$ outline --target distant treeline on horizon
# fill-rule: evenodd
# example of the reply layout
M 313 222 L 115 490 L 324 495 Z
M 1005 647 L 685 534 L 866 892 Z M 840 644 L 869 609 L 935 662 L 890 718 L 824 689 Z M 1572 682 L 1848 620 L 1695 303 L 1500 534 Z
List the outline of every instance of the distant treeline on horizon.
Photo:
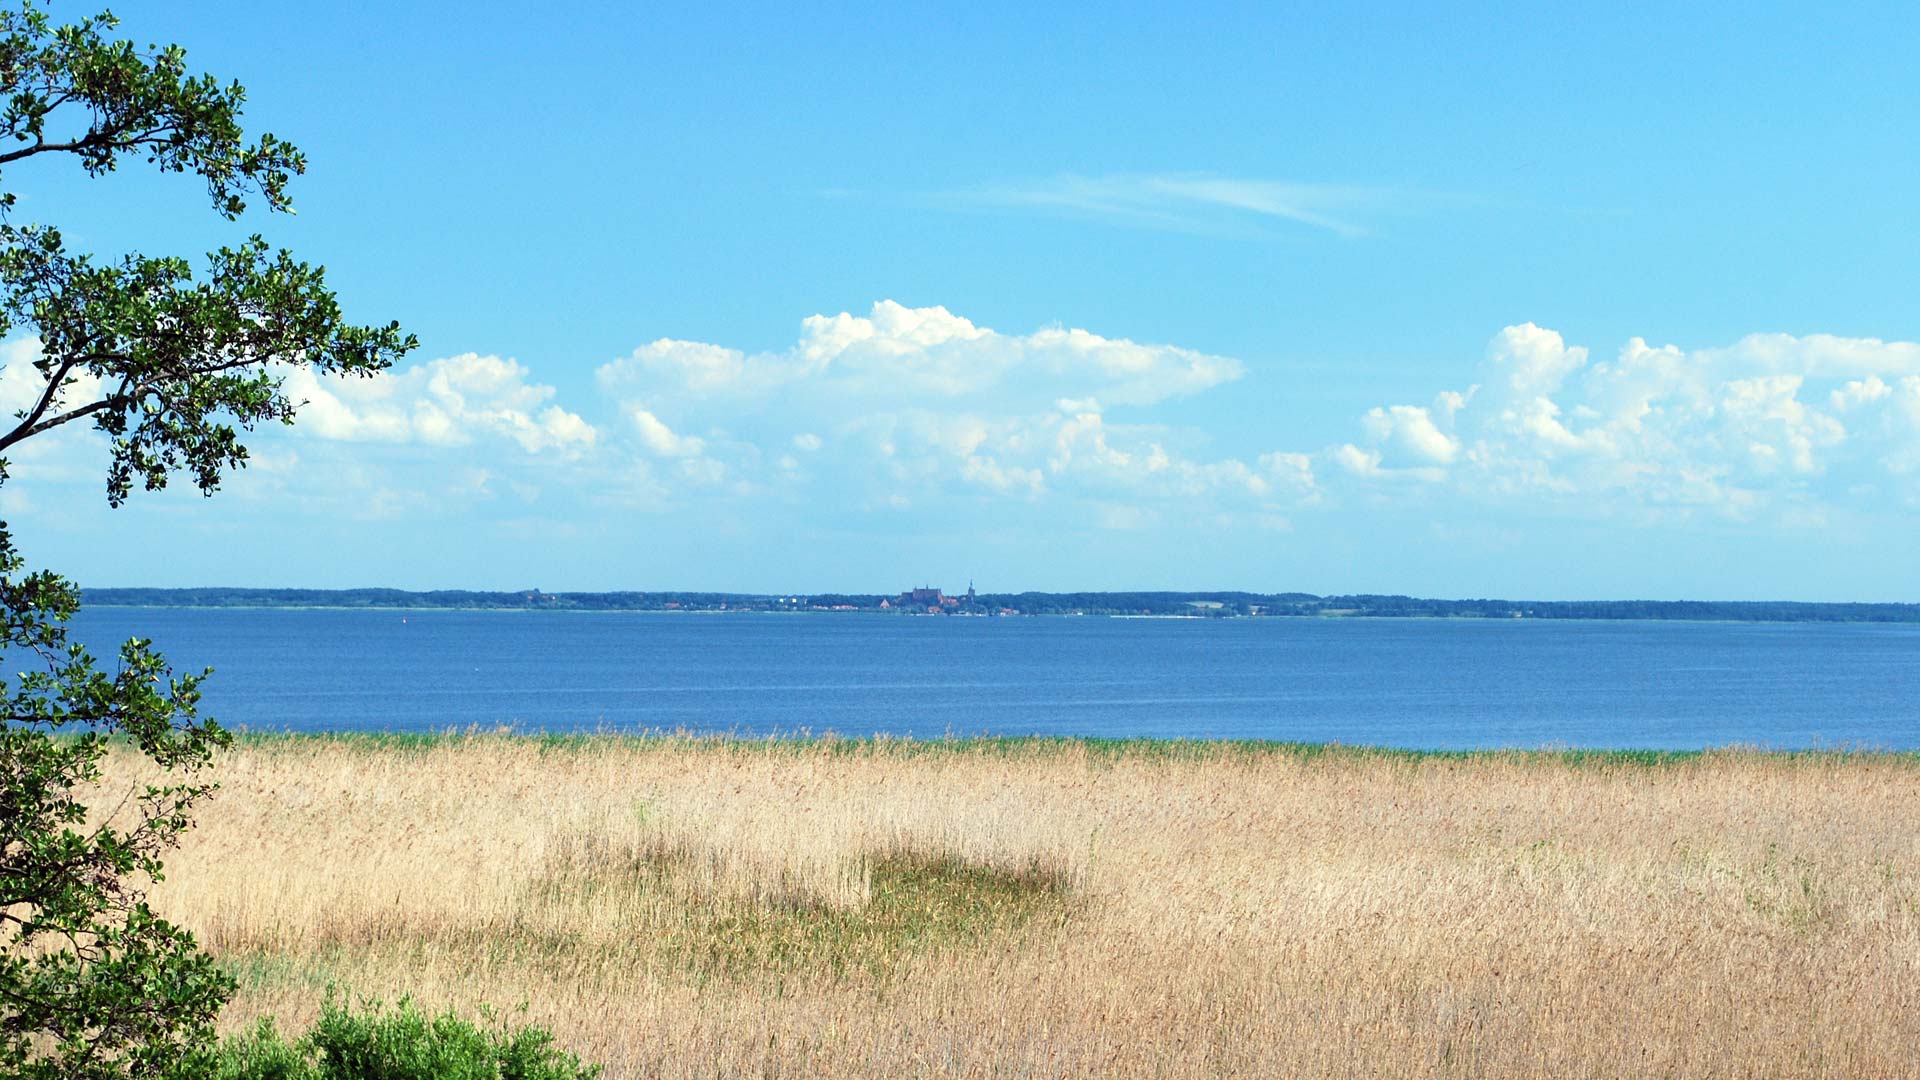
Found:
M 84 601 L 91 605 L 158 607 L 321 607 L 325 608 L 707 612 L 855 612 L 966 615 L 1101 615 L 1221 617 L 1402 617 L 1879 622 L 1920 622 L 1920 604 L 1763 601 L 1520 601 L 1489 599 L 1437 599 L 1390 595 L 1317 595 L 1305 593 L 1197 592 L 1103 592 L 979 594 L 971 600 L 948 598 L 943 606 L 903 604 L 904 595 L 858 594 L 744 594 L 705 592 L 546 592 L 536 589 L 507 592 L 452 590 L 241 588 L 203 588 L 94 588 L 84 590 Z

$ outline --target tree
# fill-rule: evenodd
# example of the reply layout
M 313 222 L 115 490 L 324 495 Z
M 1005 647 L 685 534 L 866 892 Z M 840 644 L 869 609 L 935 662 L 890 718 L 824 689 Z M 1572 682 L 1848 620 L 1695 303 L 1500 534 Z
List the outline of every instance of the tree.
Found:
M 182 472 L 206 495 L 248 458 L 240 434 L 265 421 L 291 422 L 299 404 L 281 392 L 284 372 L 297 364 L 336 374 L 372 375 L 416 345 L 399 327 L 346 323 L 321 272 L 258 238 L 211 253 L 200 276 L 184 258 L 131 254 L 109 260 L 70 251 L 56 227 L 15 223 L 14 171 L 64 160 L 95 179 L 133 162 L 201 178 L 217 214 L 235 220 L 257 196 L 270 211 L 289 211 L 288 182 L 306 166 L 296 147 L 269 134 L 248 142 L 240 126 L 244 89 L 187 73 L 183 49 L 113 40 L 110 14 L 57 27 L 35 0 L 0 14 L 0 334 L 31 330 L 40 341 L 37 393 L 10 425 L 0 422 L 0 452 L 63 425 L 86 420 L 110 438 L 106 501 L 118 507 L 136 486 L 155 491 Z M 230 736 L 197 712 L 201 676 L 175 674 L 145 640 L 127 641 L 110 673 L 67 634 L 81 598 L 75 586 L 49 571 L 31 572 L 0 523 L 0 651 L 29 671 L 0 685 L 0 1076 L 90 1078 L 162 1076 L 212 1039 L 212 1022 L 234 986 L 186 932 L 154 914 L 142 894 L 212 788 L 204 770 Z M 166 773 L 167 782 L 132 792 L 116 807 L 86 805 L 99 795 L 100 763 L 112 740 L 123 740 Z

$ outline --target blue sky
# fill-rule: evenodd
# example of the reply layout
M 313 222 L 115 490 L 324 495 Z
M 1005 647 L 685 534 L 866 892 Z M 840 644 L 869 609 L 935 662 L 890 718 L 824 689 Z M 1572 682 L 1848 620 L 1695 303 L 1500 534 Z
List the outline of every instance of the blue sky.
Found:
M 96 251 L 200 252 L 255 230 L 326 266 L 351 315 L 416 330 L 422 349 L 390 377 L 349 387 L 295 380 L 310 408 L 297 428 L 258 435 L 255 464 L 211 501 L 181 490 L 105 510 L 98 438 L 78 432 L 19 453 L 0 504 L 30 555 L 90 583 L 888 591 L 921 580 L 986 588 L 1241 588 L 1500 596 L 1920 599 L 1920 305 L 1915 304 L 1920 119 L 1915 20 L 1898 6 L 1394 9 L 985 5 L 796 11 L 781 7 L 577 5 L 537 16 L 516 5 L 118 4 L 129 36 L 185 44 L 191 63 L 248 85 L 250 126 L 291 138 L 310 155 L 293 216 L 219 222 L 189 182 L 127 173 L 91 183 L 66 170 L 10 171 L 23 219 L 53 221 Z M 16 385 L 34 343 L 8 345 Z

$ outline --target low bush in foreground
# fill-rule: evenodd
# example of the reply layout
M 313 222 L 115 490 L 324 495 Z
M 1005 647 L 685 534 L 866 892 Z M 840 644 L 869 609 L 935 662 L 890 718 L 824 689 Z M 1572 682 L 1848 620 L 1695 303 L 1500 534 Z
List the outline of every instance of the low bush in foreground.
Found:
M 329 997 L 316 1026 L 305 1036 L 289 1043 L 267 1019 L 250 1032 L 225 1040 L 212 1061 L 190 1072 L 220 1080 L 588 1080 L 599 1075 L 599 1066 L 583 1065 L 576 1056 L 554 1047 L 551 1033 L 532 1025 L 511 1031 L 503 1024 L 484 1029 L 449 1012 L 428 1017 L 404 999 L 389 1010 L 372 1001 L 359 1013 Z

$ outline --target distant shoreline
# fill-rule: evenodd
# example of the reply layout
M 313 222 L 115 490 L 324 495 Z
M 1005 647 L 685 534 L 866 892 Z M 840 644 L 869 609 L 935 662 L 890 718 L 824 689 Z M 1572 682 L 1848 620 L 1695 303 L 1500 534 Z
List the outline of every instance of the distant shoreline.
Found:
M 1553 601 L 1424 598 L 1393 595 L 1319 595 L 1304 593 L 1193 592 L 985 593 L 950 597 L 930 589 L 900 594 L 747 594 L 687 592 L 579 592 L 358 589 L 255 589 L 213 587 L 183 589 L 83 588 L 83 602 L 90 607 L 145 608 L 437 611 L 556 611 L 652 614 L 827 614 L 974 617 L 1057 615 L 1176 619 L 1310 618 L 1325 619 L 1432 618 L 1501 620 L 1920 623 L 1920 603 L 1623 600 Z M 930 604 L 908 599 L 922 592 L 939 598 Z

